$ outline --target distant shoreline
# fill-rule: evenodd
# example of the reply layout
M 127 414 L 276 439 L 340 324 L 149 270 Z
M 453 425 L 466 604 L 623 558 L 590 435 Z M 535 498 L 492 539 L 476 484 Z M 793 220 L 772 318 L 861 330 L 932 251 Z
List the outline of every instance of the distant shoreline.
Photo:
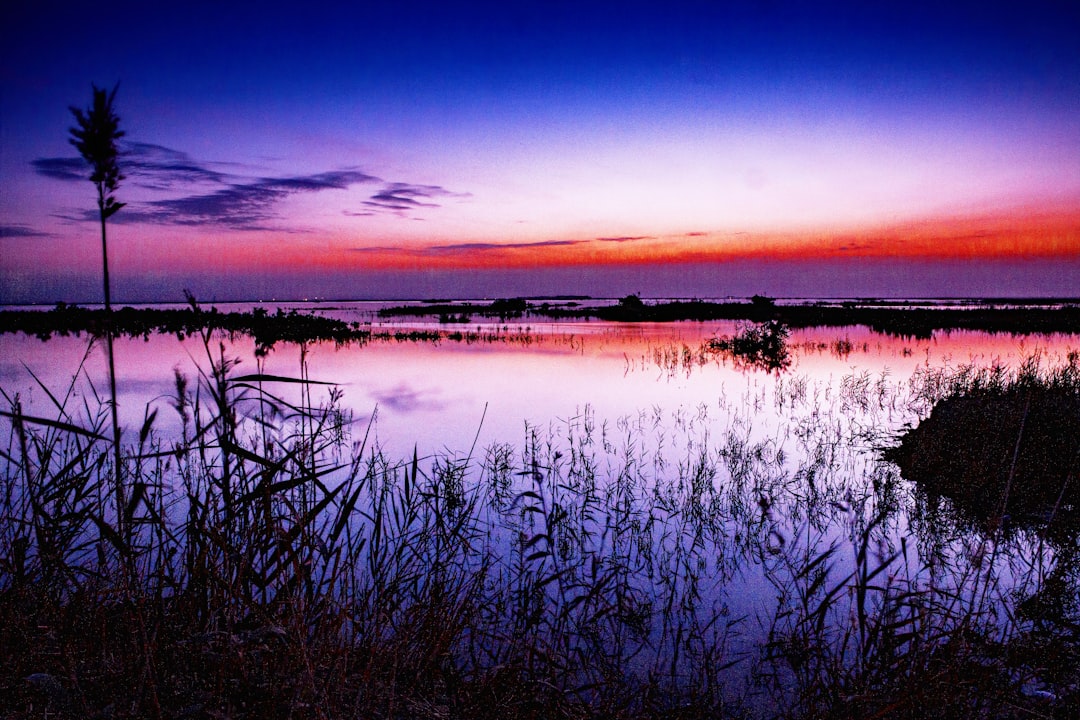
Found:
M 539 321 L 594 320 L 623 323 L 728 320 L 750 322 L 778 321 L 791 328 L 862 326 L 893 336 L 927 338 L 935 331 L 966 330 L 1016 334 L 1080 333 L 1080 299 L 1037 298 L 966 300 L 822 300 L 791 303 L 761 296 L 739 301 L 672 300 L 654 301 L 631 295 L 617 300 L 582 296 L 535 299 L 520 298 L 485 301 L 412 301 L 408 304 L 390 304 L 372 312 L 378 319 L 430 318 L 443 325 L 467 325 L 476 319 L 506 322 L 533 319 Z M 271 346 L 277 341 L 296 342 L 329 340 L 343 342 L 372 340 L 372 330 L 363 323 L 342 321 L 319 314 L 320 308 L 268 311 L 264 306 L 241 312 L 222 312 L 215 308 L 182 308 L 124 307 L 113 312 L 112 327 L 119 334 L 142 337 L 154 333 L 192 335 L 204 330 L 221 330 L 252 335 L 260 345 Z M 20 332 L 42 338 L 83 333 L 104 334 L 107 319 L 103 310 L 60 304 L 48 309 L 0 310 L 0 333 Z M 410 332 L 422 341 L 436 334 Z
M 792 328 L 866 326 L 875 331 L 898 336 L 929 337 L 932 331 L 962 329 L 1021 334 L 1062 332 L 1069 333 L 1080 332 L 1080 300 L 1051 301 L 1030 299 L 1010 302 L 1008 307 L 977 303 L 972 305 L 939 307 L 920 301 L 853 300 L 830 304 L 820 301 L 786 304 L 772 298 L 757 296 L 741 302 L 714 302 L 699 300 L 679 300 L 652 302 L 632 295 L 606 305 L 548 302 L 537 304 L 523 299 L 498 300 L 485 304 L 464 303 L 412 305 L 385 308 L 379 311 L 380 317 L 435 316 L 446 322 L 468 321 L 475 317 L 509 319 L 528 317 L 557 320 L 573 319 L 618 322 L 665 322 L 727 320 L 757 322 L 778 321 Z
M 323 309 L 337 305 L 428 306 L 438 305 L 485 304 L 511 299 L 522 300 L 532 304 L 577 302 L 602 305 L 619 302 L 621 296 L 598 296 L 583 294 L 557 294 L 553 295 L 430 297 L 305 297 L 261 299 L 255 298 L 200 299 L 200 306 L 206 310 L 213 307 L 238 306 L 262 307 L 268 309 L 309 307 Z M 909 307 L 918 306 L 949 307 L 1066 306 L 1073 305 L 1080 306 L 1080 296 L 1002 296 L 936 295 L 929 296 L 773 296 L 769 298 L 777 305 L 851 306 Z M 0 302 L 0 313 L 21 310 L 49 311 L 59 307 L 98 309 L 104 307 L 100 301 Z M 750 303 L 753 297 L 736 295 L 694 296 L 665 295 L 661 296 L 641 296 L 642 301 L 648 304 L 662 304 L 672 302 L 700 302 L 724 304 Z M 113 300 L 113 306 L 149 309 L 188 308 L 190 303 L 182 299 L 149 301 Z

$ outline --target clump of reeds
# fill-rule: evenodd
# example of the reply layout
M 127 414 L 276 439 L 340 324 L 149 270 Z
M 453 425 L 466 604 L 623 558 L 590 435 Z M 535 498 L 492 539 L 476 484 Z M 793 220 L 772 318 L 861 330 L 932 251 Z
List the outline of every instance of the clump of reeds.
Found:
M 948 497 L 974 519 L 990 527 L 1029 524 L 1075 535 L 1080 528 L 1080 359 L 1074 351 L 1063 365 L 1045 368 L 1039 355 L 1032 355 L 1013 370 L 997 362 L 989 367 L 964 366 L 950 372 L 925 372 L 917 377 L 917 397 L 932 408 L 920 425 L 904 433 L 899 444 L 885 454 L 899 465 L 903 474 L 927 492 Z
M 790 332 L 786 325 L 776 320 L 771 320 L 761 323 L 748 323 L 740 324 L 735 335 L 711 339 L 706 346 L 710 351 L 724 353 L 749 366 L 774 371 L 785 369 L 791 362 L 787 342 Z
M 4 457 L 0 597 L 8 648 L 3 676 L 12 679 L 8 697 L 14 702 L 68 715 L 163 716 L 182 711 L 228 712 L 323 702 L 328 688 L 314 680 L 311 663 L 334 659 L 310 655 L 330 639 L 339 647 L 337 606 L 325 603 L 351 557 L 345 519 L 353 509 L 344 493 L 362 481 L 355 472 L 330 486 L 325 478 L 351 469 L 332 462 L 331 448 L 339 444 L 346 419 L 336 408 L 334 394 L 320 407 L 310 405 L 312 381 L 234 372 L 236 364 L 221 351 L 193 391 L 178 373 L 174 405 L 183 422 L 180 437 L 162 441 L 154 433 L 157 410 L 150 411 L 116 474 L 100 430 L 101 412 L 87 403 L 75 408 L 72 391 L 58 398 L 42 386 L 56 413 L 52 418 L 26 417 L 17 398 L 9 398 L 10 433 Z M 305 392 L 289 402 L 269 389 L 296 382 Z M 21 680 L 38 677 L 50 691 L 38 694 Z M 113 477 L 120 477 L 127 492 L 112 494 Z
M 1008 718 L 1033 716 L 1068 717 L 1078 708 L 1076 638 L 1039 632 L 1017 617 L 992 560 L 970 564 L 961 557 L 918 562 L 906 537 L 894 542 L 883 529 L 887 516 L 878 515 L 853 535 L 849 558 L 842 543 L 816 534 L 800 542 L 798 534 L 792 538 L 793 545 L 769 563 L 768 577 L 776 592 L 777 603 L 756 677 L 780 699 L 778 716 L 792 718 L 890 717 L 911 719 L 969 717 Z M 1015 591 L 1042 578 L 1012 578 Z M 1063 663 L 1053 672 L 1047 662 L 1051 649 Z M 943 532 L 941 527 L 928 529 L 932 536 Z

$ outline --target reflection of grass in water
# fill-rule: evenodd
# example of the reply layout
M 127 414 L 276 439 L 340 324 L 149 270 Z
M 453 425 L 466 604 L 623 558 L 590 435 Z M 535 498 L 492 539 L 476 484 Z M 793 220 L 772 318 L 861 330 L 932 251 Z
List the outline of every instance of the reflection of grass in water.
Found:
M 896 406 L 897 386 L 855 375 L 833 396 L 799 378 L 776 379 L 774 400 L 791 428 L 761 435 L 753 421 L 766 392 L 720 406 L 728 424 L 717 434 L 707 407 L 667 414 L 659 409 L 604 425 L 588 410 L 544 432 L 529 429 L 521 446 L 495 445 L 482 454 L 393 462 L 359 442 L 349 454 L 349 423 L 335 390 L 316 404 L 317 384 L 258 374 L 241 376 L 219 350 L 193 389 L 179 374 L 174 406 L 183 421 L 180 438 L 155 439 L 152 411 L 125 459 L 130 537 L 117 534 L 100 409 L 57 395 L 49 423 L 23 417 L 11 396 L 0 542 L 0 640 L 9 651 L 0 661 L 0 712 L 17 715 L 33 708 L 80 718 L 110 708 L 112 716 L 633 717 L 709 717 L 762 714 L 794 717 L 1003 715 L 1011 706 L 1054 710 L 1019 691 L 1035 674 L 1031 658 L 1047 641 L 991 614 L 1008 596 L 997 580 L 998 565 L 927 525 L 913 524 L 919 552 L 901 541 L 899 484 L 882 464 L 865 485 L 850 446 L 865 430 L 844 418 Z M 768 593 L 757 600 L 739 595 L 755 575 Z

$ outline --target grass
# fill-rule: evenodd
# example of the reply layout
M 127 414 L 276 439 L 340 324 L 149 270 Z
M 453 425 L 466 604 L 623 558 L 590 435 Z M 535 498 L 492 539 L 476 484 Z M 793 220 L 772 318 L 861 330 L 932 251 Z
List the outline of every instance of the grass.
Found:
M 905 303 L 868 300 L 831 305 L 818 303 L 780 304 L 759 295 L 746 302 L 714 302 L 699 300 L 645 301 L 632 294 L 613 304 L 571 300 L 536 302 L 523 299 L 500 299 L 485 303 L 437 301 L 381 309 L 377 314 L 383 318 L 434 316 L 446 324 L 467 324 L 475 317 L 505 321 L 526 318 L 549 319 L 596 319 L 614 322 L 656 322 L 734 320 L 755 324 L 779 323 L 789 328 L 865 326 L 875 331 L 899 337 L 930 338 L 936 331 L 967 330 L 1021 334 L 1042 333 L 1074 333 L 1080 331 L 1080 301 L 1076 299 L 1010 301 L 1009 307 L 987 307 L 985 303 L 956 308 L 912 307 Z M 260 346 L 271 347 L 274 343 L 311 341 L 364 342 L 375 337 L 369 328 L 308 313 L 278 311 L 273 314 L 264 311 L 220 313 L 216 311 L 122 308 L 112 313 L 116 332 L 141 337 L 153 332 L 194 335 L 205 328 L 252 334 Z M 0 312 L 0 332 L 22 332 L 44 338 L 55 334 L 102 333 L 105 313 L 60 303 L 53 310 L 9 310 Z M 439 333 L 428 333 L 407 339 L 438 340 Z M 406 340 L 409 333 L 391 333 Z M 1058 307 L 1043 307 L 1057 302 Z
M 110 321 L 116 333 L 136 337 L 147 337 L 157 333 L 196 337 L 205 331 L 219 331 L 249 334 L 260 348 L 268 348 L 280 342 L 315 342 L 319 341 L 362 342 L 370 338 L 370 332 L 358 325 L 312 314 L 280 310 L 271 314 L 261 307 L 249 312 L 220 313 L 215 307 L 204 311 L 189 297 L 192 307 L 183 309 L 157 309 L 124 307 L 113 311 Z M 86 332 L 97 337 L 103 335 L 106 319 L 106 312 L 60 303 L 50 311 L 30 310 L 0 312 L 0 332 L 19 332 L 45 339 L 55 335 L 75 335 Z
M 932 410 L 927 419 L 903 435 L 900 444 L 886 454 L 899 465 L 903 473 L 928 493 L 947 496 L 972 519 L 991 529 L 998 527 L 1037 526 L 1048 532 L 1075 536 L 1080 527 L 1080 394 L 1080 355 L 1073 351 L 1065 364 L 1055 368 L 1042 368 L 1038 354 L 1031 357 L 1014 371 L 998 364 L 982 368 L 967 366 L 948 374 L 927 372 L 920 377 L 920 391 Z
M 318 716 L 577 716 L 599 707 L 615 717 L 641 705 L 646 689 L 666 703 L 662 679 L 629 691 L 622 676 L 623 659 L 645 651 L 641 601 L 621 560 L 632 553 L 627 536 L 611 558 L 586 560 L 581 548 L 597 541 L 582 525 L 597 498 L 585 499 L 571 516 L 578 492 L 557 481 L 540 441 L 534 437 L 524 461 L 532 486 L 506 498 L 503 485 L 466 487 L 463 477 L 470 460 L 440 459 L 425 473 L 418 460 L 397 466 L 360 445 L 341 456 L 348 418 L 337 409 L 334 391 L 325 405 L 311 404 L 312 380 L 238 374 L 220 350 L 192 390 L 179 374 L 174 405 L 184 428 L 177 442 L 154 441 L 152 413 L 125 457 L 130 504 L 119 508 L 110 504 L 108 459 L 96 416 L 77 418 L 64 396 L 55 399 L 56 420 L 26 417 L 12 396 L 5 482 L 3 607 L 6 647 L 21 649 L 5 658 L 5 714 L 46 710 L 63 715 L 172 716 L 190 713 L 274 717 L 296 714 Z M 484 520 L 492 507 L 503 507 L 498 533 Z M 299 402 L 275 391 L 281 386 L 300 389 Z M 572 468 L 576 483 L 587 480 L 587 470 Z
M 815 302 L 795 304 L 777 304 L 771 298 L 756 296 L 745 302 L 720 302 L 697 300 L 645 301 L 631 294 L 614 303 L 530 302 L 523 299 L 497 300 L 490 303 L 439 303 L 385 308 L 379 312 L 382 317 L 421 316 L 447 316 L 462 321 L 472 317 L 531 317 L 555 319 L 596 319 L 614 322 L 656 322 L 734 320 L 759 324 L 777 322 L 791 328 L 862 325 L 885 334 L 903 337 L 930 338 L 935 331 L 962 329 L 1027 334 L 1034 333 L 1077 332 L 1080 328 L 1080 303 L 1076 298 L 1051 300 L 1022 300 L 1009 303 L 1009 307 L 987 307 L 986 303 L 970 304 L 964 307 L 911 307 L 912 303 L 868 300 L 831 305 Z M 1056 303 L 1061 307 L 1052 308 L 1042 307 Z
M 44 388 L 51 412 L 27 417 L 18 395 L 5 393 L 7 441 L 0 450 L 0 645 L 0 715 L 7 717 L 154 717 L 595 718 L 1068 716 L 1076 709 L 1077 653 L 1068 599 L 1076 596 L 1075 561 L 1036 540 L 981 534 L 907 495 L 888 464 L 872 465 L 870 483 L 845 452 L 864 431 L 854 420 L 898 405 L 902 386 L 855 375 L 826 399 L 803 378 L 775 378 L 775 401 L 790 417 L 790 430 L 762 437 L 752 422 L 765 391 L 720 407 L 728 423 L 721 436 L 710 435 L 707 409 L 666 418 L 659 409 L 603 425 L 588 410 L 546 429 L 528 428 L 521 443 L 429 458 L 387 459 L 342 408 L 339 389 L 310 379 L 302 359 L 296 378 L 241 372 L 211 331 L 203 331 L 205 356 L 194 379 L 176 372 L 174 398 L 159 410 L 177 414 L 181 431 L 159 437 L 157 410 L 149 409 L 122 456 L 126 504 L 116 506 L 105 403 L 80 390 L 81 368 L 67 389 Z M 917 400 L 966 381 L 924 377 Z M 1037 375 L 1038 387 L 1072 376 L 1067 368 Z
M 778 321 L 773 320 L 765 323 L 741 325 L 733 336 L 713 339 L 707 345 L 708 351 L 725 353 L 746 366 L 755 367 L 769 371 L 777 371 L 787 368 L 791 363 L 787 342 L 790 332 L 788 328 Z
M 261 307 L 249 312 L 219 312 L 215 307 L 205 311 L 192 301 L 192 307 L 183 309 L 157 309 L 124 307 L 113 311 L 109 321 L 115 334 L 148 339 L 153 334 L 174 335 L 181 339 L 216 331 L 231 337 L 246 335 L 253 338 L 260 355 L 281 343 L 301 344 L 319 342 L 361 345 L 374 340 L 388 340 L 400 342 L 438 342 L 444 340 L 469 343 L 486 342 L 533 342 L 536 338 L 527 327 L 504 327 L 499 329 L 438 331 L 427 329 L 372 329 L 357 322 L 350 323 L 312 313 L 278 309 L 272 314 Z M 12 310 L 0 312 L 0 332 L 22 333 L 47 341 L 50 337 L 88 334 L 92 337 L 105 337 L 106 312 L 61 303 L 50 310 Z M 447 316 L 447 323 L 469 322 L 467 318 Z

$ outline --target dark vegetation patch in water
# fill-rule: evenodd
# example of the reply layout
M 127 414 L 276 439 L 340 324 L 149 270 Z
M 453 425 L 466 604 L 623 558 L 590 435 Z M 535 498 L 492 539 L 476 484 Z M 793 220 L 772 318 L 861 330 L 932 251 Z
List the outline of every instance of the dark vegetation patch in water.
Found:
M 742 325 L 733 336 L 727 336 L 711 339 L 706 345 L 708 351 L 727 354 L 737 362 L 768 371 L 777 371 L 785 369 L 792 363 L 787 343 L 790 332 L 786 326 L 776 320 L 763 323 Z
M 865 326 L 875 331 L 898 337 L 930 338 L 935 331 L 959 329 L 1020 334 L 1066 332 L 1080 332 L 1080 304 L 1064 303 L 1057 307 L 1018 306 L 1014 307 L 925 308 L 890 304 L 878 306 L 867 302 L 827 305 L 821 302 L 781 306 L 765 296 L 756 296 L 748 302 L 715 302 L 692 299 L 650 303 L 632 294 L 611 305 L 582 304 L 575 301 L 536 302 L 525 298 L 501 299 L 488 303 L 429 301 L 416 305 L 383 308 L 378 314 L 382 318 L 433 317 L 445 324 L 464 324 L 475 318 L 496 318 L 503 321 L 532 317 L 556 320 L 593 319 L 614 322 L 658 322 L 732 320 L 756 323 L 778 322 L 790 328 Z M 158 332 L 188 336 L 204 330 L 220 330 L 251 335 L 260 347 L 271 347 L 277 342 L 331 341 L 340 342 L 366 341 L 374 336 L 362 325 L 293 310 L 270 313 L 261 308 L 248 312 L 219 312 L 215 309 L 166 309 L 125 307 L 114 311 L 111 322 L 115 333 L 136 337 Z M 106 319 L 104 311 L 59 303 L 53 310 L 13 310 L 0 312 L 0 332 L 21 332 L 42 338 L 86 332 L 103 336 Z
M 215 308 L 156 309 L 124 307 L 113 311 L 110 318 L 104 310 L 83 308 L 60 303 L 50 311 L 7 311 L 0 313 L 0 332 L 19 332 L 45 339 L 55 335 L 77 335 L 84 332 L 103 337 L 109 321 L 115 334 L 148 338 L 152 333 L 173 334 L 182 337 L 194 336 L 206 331 L 220 331 L 251 335 L 259 347 L 271 347 L 278 342 L 304 342 L 326 340 L 345 342 L 369 339 L 371 333 L 357 324 L 317 315 L 279 309 L 273 314 L 260 307 L 250 312 L 220 312 Z
M 486 317 L 513 318 L 531 316 L 555 319 L 595 319 L 616 322 L 652 322 L 738 320 L 760 323 L 775 321 L 793 328 L 864 325 L 876 331 L 895 336 L 929 338 L 934 331 L 957 329 L 1018 333 L 1080 332 L 1080 304 L 1063 303 L 1058 307 L 1035 307 L 1019 303 L 1014 307 L 1001 308 L 980 306 L 961 308 L 933 308 L 905 306 L 901 304 L 844 303 L 839 306 L 813 303 L 781 306 L 768 297 L 756 296 L 748 302 L 716 302 L 700 300 L 679 300 L 650 303 L 635 295 L 628 295 L 613 305 L 574 305 L 566 303 L 534 303 L 524 299 L 498 300 L 491 303 L 459 303 L 393 307 L 380 310 L 381 317 L 423 316 Z
M 1052 549 L 1054 561 L 1044 569 L 1040 562 L 1027 565 L 1016 556 L 1011 559 L 1014 572 L 1022 575 L 1038 568 L 1040 582 L 1024 590 L 1013 591 L 1015 605 L 1005 613 L 1019 630 L 1007 643 L 981 638 L 987 658 L 1000 658 L 1008 668 L 1021 664 L 1042 668 L 1038 672 L 1044 680 L 1072 688 L 1066 703 L 1037 711 L 1047 717 L 1075 717 L 1080 705 L 1080 588 L 1080 353 L 1070 352 L 1067 363 L 1055 369 L 1042 370 L 1038 355 L 1029 358 L 1014 372 L 998 364 L 988 368 L 964 367 L 952 372 L 929 372 L 922 378 L 924 399 L 934 401 L 929 415 L 918 426 L 903 433 L 900 444 L 885 451 L 883 456 L 898 465 L 902 476 L 916 484 L 916 509 L 912 517 L 913 527 L 971 529 L 971 570 L 977 578 L 986 557 L 1027 543 Z M 982 664 L 989 670 L 999 661 L 993 660 Z
M 521 318 L 531 307 L 525 299 L 516 299 L 498 299 L 489 303 L 457 302 L 446 300 L 426 301 L 421 305 L 392 307 L 380 309 L 378 313 L 380 317 L 438 316 L 442 318 L 453 318 L 452 322 L 468 322 L 470 317 L 497 318 L 503 320 Z
M 928 493 L 949 498 L 969 518 L 989 530 L 1008 526 L 1031 527 L 1058 537 L 1080 536 L 1080 362 L 1074 351 L 1065 366 L 1047 374 L 1040 371 L 1037 358 L 1029 360 L 1013 375 L 1000 365 L 982 371 L 965 368 L 947 382 L 928 417 L 917 426 L 904 433 L 898 446 L 885 451 L 885 457 L 899 465 L 902 475 Z

